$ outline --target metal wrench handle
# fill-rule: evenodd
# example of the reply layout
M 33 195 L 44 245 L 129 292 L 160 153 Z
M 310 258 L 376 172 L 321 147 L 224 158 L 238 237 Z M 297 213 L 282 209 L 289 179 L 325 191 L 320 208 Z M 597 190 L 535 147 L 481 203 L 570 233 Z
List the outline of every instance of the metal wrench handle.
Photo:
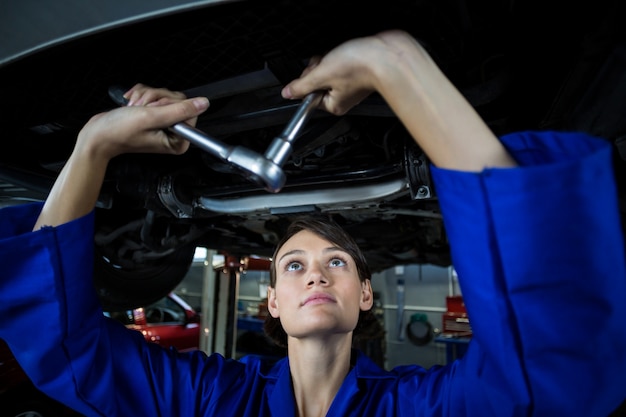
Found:
M 305 123 L 318 106 L 323 96 L 323 92 L 314 92 L 309 94 L 305 97 L 294 115 L 280 135 L 275 138 L 265 152 L 265 158 L 280 166 L 284 165 L 291 153 L 293 148 L 293 144 L 298 134 Z
M 185 123 L 177 123 L 169 128 L 168 130 L 189 141 L 202 149 L 239 169 L 243 176 L 252 181 L 262 186 L 269 192 L 275 193 L 281 190 L 286 181 L 285 175 L 280 165 L 278 165 L 267 159 L 262 155 L 248 148 L 241 146 L 230 146 L 225 144 L 214 138 L 209 136 L 204 132 Z
M 225 161 L 233 151 L 233 147 L 225 144 L 214 138 L 209 136 L 204 132 L 186 123 L 182 122 L 181 123 L 177 123 L 167 129 L 169 131 L 185 139 L 207 152 Z

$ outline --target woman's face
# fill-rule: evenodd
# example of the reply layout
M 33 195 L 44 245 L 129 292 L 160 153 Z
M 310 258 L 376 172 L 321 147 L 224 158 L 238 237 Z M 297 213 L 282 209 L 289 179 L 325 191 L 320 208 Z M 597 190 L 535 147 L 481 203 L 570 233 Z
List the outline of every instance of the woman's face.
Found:
M 276 318 L 280 318 L 283 328 L 289 337 L 302 338 L 352 332 L 356 326 L 360 310 L 367 310 L 371 308 L 373 300 L 370 280 L 360 281 L 354 261 L 346 252 L 310 231 L 303 230 L 291 237 L 278 252 L 275 260 L 276 276 L 275 288 L 270 288 L 268 294 L 268 305 L 270 314 Z

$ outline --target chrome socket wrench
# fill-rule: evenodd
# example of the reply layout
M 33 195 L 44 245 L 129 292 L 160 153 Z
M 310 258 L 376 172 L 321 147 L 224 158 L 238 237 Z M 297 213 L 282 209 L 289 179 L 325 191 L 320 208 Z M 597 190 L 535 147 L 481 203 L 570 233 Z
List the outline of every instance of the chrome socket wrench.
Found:
M 303 99 L 296 112 L 279 136 L 275 137 L 267 149 L 264 155 L 245 147 L 237 145 L 233 146 L 226 144 L 202 131 L 183 122 L 174 125 L 168 128 L 169 131 L 197 146 L 208 153 L 237 168 L 243 176 L 261 186 L 269 192 L 276 193 L 282 189 L 287 179 L 282 167 L 293 151 L 293 144 L 297 138 L 299 133 L 306 122 L 318 106 L 323 96 L 323 92 L 312 92 Z M 127 100 L 122 96 L 127 90 L 114 86 L 108 89 L 110 98 L 121 106 L 127 105 Z

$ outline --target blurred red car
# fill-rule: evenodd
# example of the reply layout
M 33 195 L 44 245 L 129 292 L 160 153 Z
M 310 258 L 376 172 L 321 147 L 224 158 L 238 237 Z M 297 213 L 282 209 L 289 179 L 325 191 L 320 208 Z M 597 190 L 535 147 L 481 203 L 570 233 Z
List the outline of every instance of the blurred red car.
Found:
M 105 312 L 106 316 L 113 318 L 125 324 L 128 328 L 140 331 L 148 342 L 156 343 L 166 348 L 173 347 L 180 351 L 194 350 L 199 348 L 200 328 L 200 315 L 180 297 L 174 293 L 170 293 L 169 295 L 146 307 L 142 307 L 131 310 L 111 312 Z
M 200 336 L 200 315 L 182 299 L 174 293 L 170 294 L 153 304 L 132 310 L 117 312 L 105 312 L 106 316 L 120 321 L 130 329 L 140 331 L 147 341 L 158 344 L 166 348 L 173 347 L 180 351 L 187 351 L 198 349 Z M 0 338 L 0 416 L 5 417 L 56 417 L 67 416 L 76 417 L 81 416 L 46 396 L 35 387 L 23 371 L 5 342 Z

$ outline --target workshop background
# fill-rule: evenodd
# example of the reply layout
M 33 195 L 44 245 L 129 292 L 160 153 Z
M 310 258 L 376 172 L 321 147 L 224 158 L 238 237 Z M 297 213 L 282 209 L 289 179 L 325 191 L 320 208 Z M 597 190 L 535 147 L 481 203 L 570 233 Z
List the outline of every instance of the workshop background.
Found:
M 454 316 L 453 320 L 459 321 L 459 316 L 466 316 L 459 307 L 462 299 L 456 274 L 453 268 L 430 265 L 405 265 L 388 269 L 373 275 L 372 284 L 375 294 L 374 312 L 379 319 L 382 333 L 380 340 L 371 340 L 364 350 L 378 363 L 387 369 L 406 364 L 418 364 L 426 368 L 449 361 L 462 354 L 464 350 L 459 348 L 459 343 L 470 341 L 467 337 L 455 337 L 449 324 L 443 317 Z M 249 353 L 267 355 L 272 348 L 263 343 L 270 341 L 262 335 L 262 319 L 266 311 L 264 300 L 269 279 L 269 270 L 241 270 L 238 274 L 236 298 L 238 324 L 235 337 L 237 345 L 235 356 L 239 357 Z M 233 280 L 233 274 L 221 274 L 218 267 L 220 263 L 200 249 L 187 275 L 174 291 L 198 311 L 202 311 L 202 296 L 207 274 L 215 274 L 223 281 Z M 412 341 L 407 332 L 407 325 L 418 320 L 422 326 L 418 328 L 420 339 Z M 469 323 L 466 318 L 461 320 L 461 330 L 469 330 Z M 424 332 L 431 332 L 430 338 Z

